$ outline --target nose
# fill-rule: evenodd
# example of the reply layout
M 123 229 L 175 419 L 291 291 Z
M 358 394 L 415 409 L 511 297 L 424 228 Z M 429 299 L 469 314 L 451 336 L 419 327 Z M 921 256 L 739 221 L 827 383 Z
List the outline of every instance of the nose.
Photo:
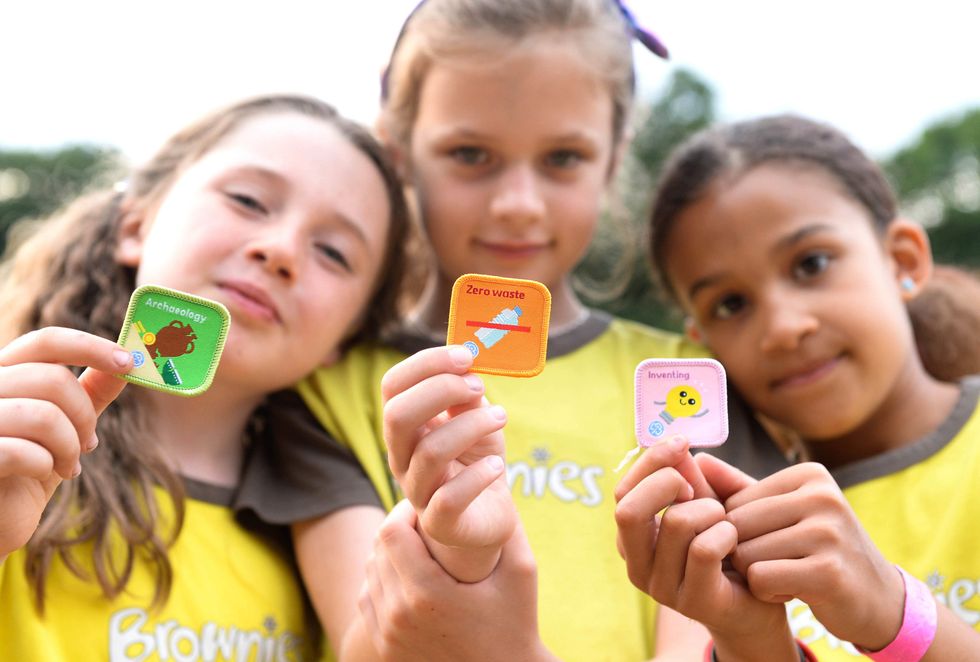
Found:
M 782 351 L 792 351 L 798 349 L 804 338 L 816 331 L 819 326 L 819 319 L 800 297 L 772 296 L 765 302 L 763 321 L 764 327 L 760 348 L 763 352 Z
M 545 214 L 545 204 L 539 179 L 533 167 L 528 164 L 514 164 L 501 174 L 491 205 L 491 211 L 495 218 L 514 224 L 529 224 L 539 221 Z
M 284 224 L 277 223 L 267 226 L 250 238 L 246 246 L 246 256 L 251 260 L 258 262 L 266 272 L 291 282 L 295 279 L 298 267 L 299 239 L 296 232 L 292 231 Z

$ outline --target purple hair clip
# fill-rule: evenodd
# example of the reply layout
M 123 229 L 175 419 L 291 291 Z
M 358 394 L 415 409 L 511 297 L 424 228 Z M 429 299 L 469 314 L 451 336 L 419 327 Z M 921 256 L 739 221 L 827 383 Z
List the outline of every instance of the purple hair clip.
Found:
M 631 35 L 647 48 L 651 52 L 664 59 L 669 59 L 669 55 L 668 51 L 664 45 L 653 33 L 639 25 L 633 14 L 626 6 L 622 0 L 614 0 L 615 3 L 630 29 Z
M 669 59 L 668 51 L 661 41 L 651 32 L 639 25 L 631 11 L 627 8 L 622 0 L 613 0 L 628 25 L 631 35 L 647 48 L 651 52 L 664 59 Z M 381 99 L 383 103 L 387 100 L 390 64 L 407 28 L 409 22 L 426 0 L 420 0 L 405 20 L 395 41 L 389 63 L 384 69 L 381 76 Z

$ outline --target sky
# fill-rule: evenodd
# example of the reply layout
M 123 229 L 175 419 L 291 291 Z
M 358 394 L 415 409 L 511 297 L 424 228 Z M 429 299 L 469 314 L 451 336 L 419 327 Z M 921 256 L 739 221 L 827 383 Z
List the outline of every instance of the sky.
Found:
M 377 113 L 378 79 L 399 28 L 417 0 L 282 0 L 261 3 L 244 0 L 171 0 L 165 3 L 140 0 L 10 0 L 0 11 L 0 148 L 53 149 L 70 143 L 114 146 L 133 162 L 144 160 L 172 133 L 210 109 L 253 95 L 274 92 L 301 92 L 325 98 L 351 118 L 370 124 Z M 980 106 L 980 40 L 976 38 L 980 4 L 961 0 L 932 0 L 926 3 L 901 0 L 825 0 L 816 3 L 781 0 L 633 0 L 628 3 L 642 24 L 657 34 L 672 52 L 666 63 L 635 46 L 640 98 L 653 98 L 677 67 L 689 68 L 713 85 L 723 121 L 779 112 L 796 112 L 836 124 L 873 155 L 882 158 L 912 141 L 927 124 Z

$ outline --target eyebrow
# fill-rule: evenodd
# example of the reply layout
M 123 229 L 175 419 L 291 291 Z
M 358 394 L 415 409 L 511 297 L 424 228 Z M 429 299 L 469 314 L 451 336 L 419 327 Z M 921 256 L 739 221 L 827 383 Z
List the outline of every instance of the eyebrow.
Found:
M 801 228 L 780 239 L 772 248 L 771 253 L 775 254 L 785 250 L 802 241 L 811 235 L 826 231 L 835 231 L 834 227 L 825 223 L 815 223 Z M 693 301 L 696 294 L 701 290 L 712 285 L 721 278 L 721 274 L 712 274 L 696 281 L 688 290 L 688 298 Z
M 437 141 L 454 140 L 467 140 L 488 141 L 493 140 L 495 136 L 464 126 L 458 127 L 448 127 L 434 133 L 434 137 Z M 573 130 L 565 133 L 545 136 L 544 142 L 551 144 L 560 144 L 582 142 L 586 142 L 590 144 L 597 144 L 600 140 L 591 133 Z

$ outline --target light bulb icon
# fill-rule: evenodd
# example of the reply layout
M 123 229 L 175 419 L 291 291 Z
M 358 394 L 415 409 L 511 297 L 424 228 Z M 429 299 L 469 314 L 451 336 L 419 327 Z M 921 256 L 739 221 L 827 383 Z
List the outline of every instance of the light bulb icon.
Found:
M 666 401 L 655 403 L 667 405 L 659 415 L 668 425 L 678 418 L 689 417 L 696 418 L 707 414 L 709 410 L 700 410 L 702 399 L 697 389 L 689 385 L 679 385 L 672 388 L 667 394 Z

